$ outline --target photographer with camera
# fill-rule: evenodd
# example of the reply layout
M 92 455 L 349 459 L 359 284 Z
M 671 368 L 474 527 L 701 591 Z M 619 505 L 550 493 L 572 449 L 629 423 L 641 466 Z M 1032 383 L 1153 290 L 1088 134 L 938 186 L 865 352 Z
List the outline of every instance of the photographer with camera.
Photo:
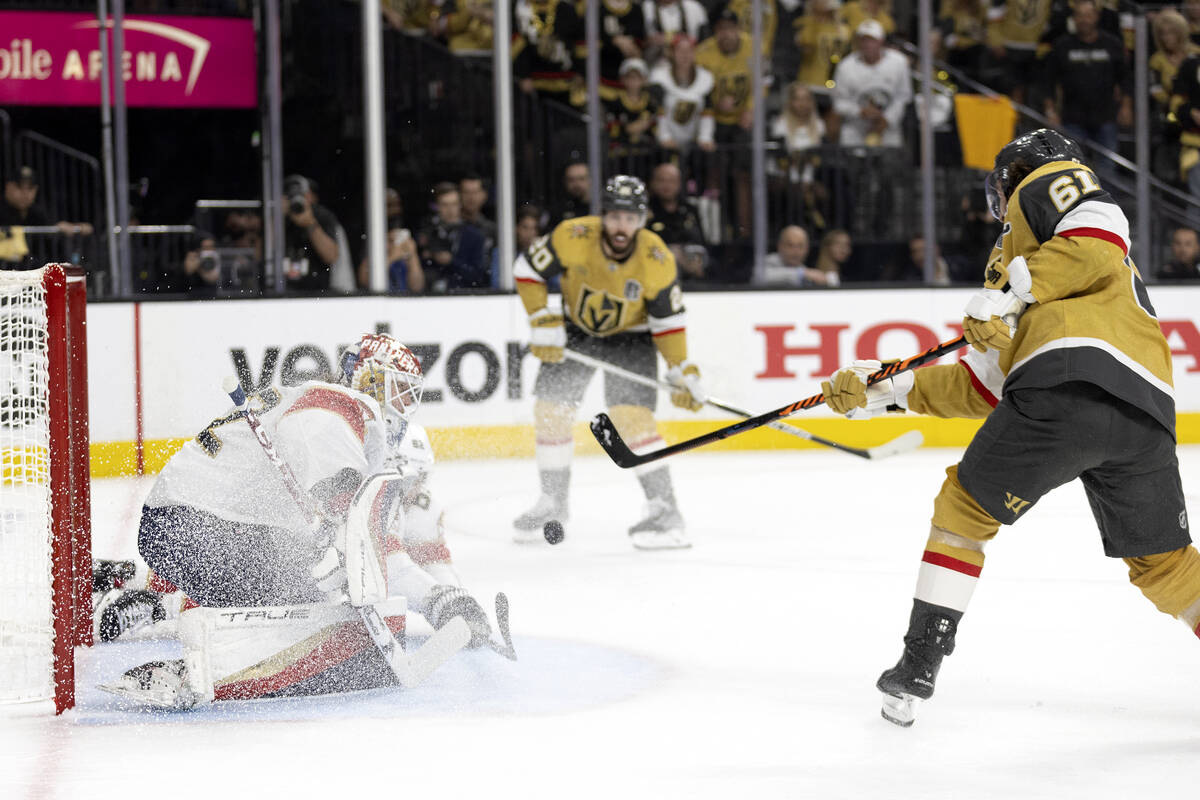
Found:
M 339 222 L 332 212 L 316 202 L 316 183 L 301 175 L 293 174 L 285 178 L 283 187 L 285 199 L 284 265 L 288 290 L 327 292 L 330 288 L 332 270 L 342 255 L 338 239 Z
M 197 230 L 193 241 L 193 245 L 185 255 L 184 264 L 184 274 L 186 289 L 190 295 L 201 297 L 215 297 L 221 282 L 221 256 L 216 250 L 216 241 L 210 234 Z

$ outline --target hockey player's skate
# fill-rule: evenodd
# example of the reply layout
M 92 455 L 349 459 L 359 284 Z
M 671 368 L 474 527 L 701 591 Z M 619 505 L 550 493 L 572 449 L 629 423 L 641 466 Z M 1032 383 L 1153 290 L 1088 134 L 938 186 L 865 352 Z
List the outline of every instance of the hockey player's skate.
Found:
M 564 522 L 568 519 L 568 512 L 566 503 L 546 494 L 542 494 L 532 508 L 519 516 L 514 521 L 513 525 L 516 531 L 514 535 L 514 541 L 521 543 L 545 542 L 542 532 L 545 524 L 552 520 Z
M 686 536 L 683 519 L 675 505 L 660 498 L 652 498 L 647 502 L 646 517 L 631 527 L 628 532 L 634 547 L 642 550 L 682 549 L 691 547 L 691 542 Z
M 921 603 L 928 609 L 933 609 L 933 613 L 925 613 L 920 620 L 911 621 L 909 634 L 905 638 L 905 649 L 896 666 L 883 672 L 876 685 L 883 694 L 881 713 L 885 719 L 903 727 L 910 727 L 915 720 L 916 708 L 920 701 L 932 698 L 936 679 L 943 658 L 953 652 L 957 620 L 950 616 L 937 612 L 938 607 Z M 914 609 L 914 618 L 919 610 Z
M 97 687 L 107 692 L 139 703 L 170 710 L 187 710 L 201 703 L 201 697 L 188 685 L 186 665 L 182 659 L 177 660 L 149 662 L 126 672 L 113 684 Z
M 94 635 L 101 642 L 112 641 L 128 633 L 165 620 L 167 616 L 161 597 L 158 593 L 146 590 L 129 590 L 113 589 L 102 596 L 94 611 L 95 627 Z
M 136 570 L 135 562 L 127 560 L 119 561 L 98 559 L 93 561 L 92 571 L 93 579 L 93 592 L 103 592 L 120 588 L 134 577 Z

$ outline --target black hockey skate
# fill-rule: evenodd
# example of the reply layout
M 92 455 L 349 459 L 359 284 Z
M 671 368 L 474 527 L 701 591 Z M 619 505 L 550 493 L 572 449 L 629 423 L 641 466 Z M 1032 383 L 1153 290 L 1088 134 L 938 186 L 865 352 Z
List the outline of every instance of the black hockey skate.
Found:
M 569 515 L 565 500 L 560 500 L 543 493 L 533 507 L 515 519 L 513 525 L 515 530 L 514 541 L 521 543 L 532 543 L 543 542 L 543 530 L 546 523 L 552 520 L 562 523 L 568 519 Z
M 103 642 L 112 641 L 127 633 L 166 619 L 167 615 L 159 594 L 148 590 L 113 590 L 102 598 L 96 609 L 97 620 L 96 637 Z
M 655 497 L 647 501 L 646 516 L 628 530 L 634 548 L 646 550 L 671 549 L 683 549 L 692 547 L 686 535 L 683 519 L 674 502 Z
M 908 633 L 905 637 L 905 649 L 896 666 L 883 672 L 877 682 L 877 687 L 883 694 L 882 717 L 902 727 L 910 727 L 915 720 L 916 707 L 919 702 L 931 698 L 934 692 L 936 678 L 943 658 L 954 651 L 954 638 L 961 612 L 915 600 Z
M 136 571 L 135 562 L 128 560 L 119 561 L 98 559 L 93 562 L 92 568 L 93 580 L 93 592 L 103 592 L 122 587 L 124 583 L 132 579 Z

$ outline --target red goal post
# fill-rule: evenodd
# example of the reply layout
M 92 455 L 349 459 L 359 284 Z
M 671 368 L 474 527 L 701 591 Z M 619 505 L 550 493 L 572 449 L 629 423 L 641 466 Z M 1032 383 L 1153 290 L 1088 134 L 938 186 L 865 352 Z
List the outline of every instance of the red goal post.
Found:
M 75 705 L 74 646 L 91 644 L 91 552 L 86 320 L 86 288 L 82 270 L 67 265 L 51 264 L 33 271 L 0 271 L 0 400 L 0 702 L 19 702 L 54 698 L 56 714 Z

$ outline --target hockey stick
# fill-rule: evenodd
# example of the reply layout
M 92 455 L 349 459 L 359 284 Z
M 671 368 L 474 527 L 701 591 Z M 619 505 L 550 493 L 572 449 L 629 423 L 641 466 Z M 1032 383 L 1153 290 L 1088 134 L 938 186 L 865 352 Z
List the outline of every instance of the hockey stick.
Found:
M 885 458 L 915 449 L 923 443 L 923 435 L 918 431 L 910 431 L 883 444 L 872 448 L 858 448 L 820 437 L 807 431 L 776 420 L 766 423 L 766 426 L 783 433 L 794 436 L 865 459 L 876 459 Z M 585 365 L 604 370 L 630 381 L 650 387 L 674 390 L 679 388 L 667 381 L 657 379 L 634 372 L 604 360 L 591 357 L 571 349 L 565 349 L 566 357 Z M 706 404 L 743 418 L 750 418 L 752 414 L 708 395 L 705 399 Z
M 743 432 L 757 428 L 800 411 L 809 409 L 824 402 L 824 395 L 819 393 L 802 400 L 687 440 L 641 455 L 635 454 L 621 438 L 610 418 L 605 413 L 597 414 L 590 425 L 593 434 L 602 448 L 619 467 L 628 468 L 651 462 L 718 441 Z M 868 386 L 923 365 L 966 346 L 967 341 L 964 335 L 955 339 L 938 344 L 924 352 L 904 360 L 890 363 L 867 377 Z
M 495 614 L 499 633 L 503 641 L 503 645 L 489 638 L 486 643 L 488 647 L 496 653 L 512 661 L 517 661 L 517 655 L 512 643 L 509 625 L 509 610 L 507 596 L 503 592 L 496 594 L 495 607 Z
M 372 641 L 389 666 L 402 687 L 411 688 L 419 684 L 438 667 L 467 644 L 471 637 L 470 629 L 461 616 L 454 617 L 439 629 L 419 648 L 410 654 L 401 647 L 375 606 L 364 605 L 357 608 Z M 279 454 L 256 413 L 248 404 L 246 395 L 237 379 L 231 376 L 223 381 L 223 388 L 245 420 L 269 460 L 278 472 L 287 490 L 310 526 L 317 526 L 319 513 L 312 499 L 299 483 L 287 462 Z

